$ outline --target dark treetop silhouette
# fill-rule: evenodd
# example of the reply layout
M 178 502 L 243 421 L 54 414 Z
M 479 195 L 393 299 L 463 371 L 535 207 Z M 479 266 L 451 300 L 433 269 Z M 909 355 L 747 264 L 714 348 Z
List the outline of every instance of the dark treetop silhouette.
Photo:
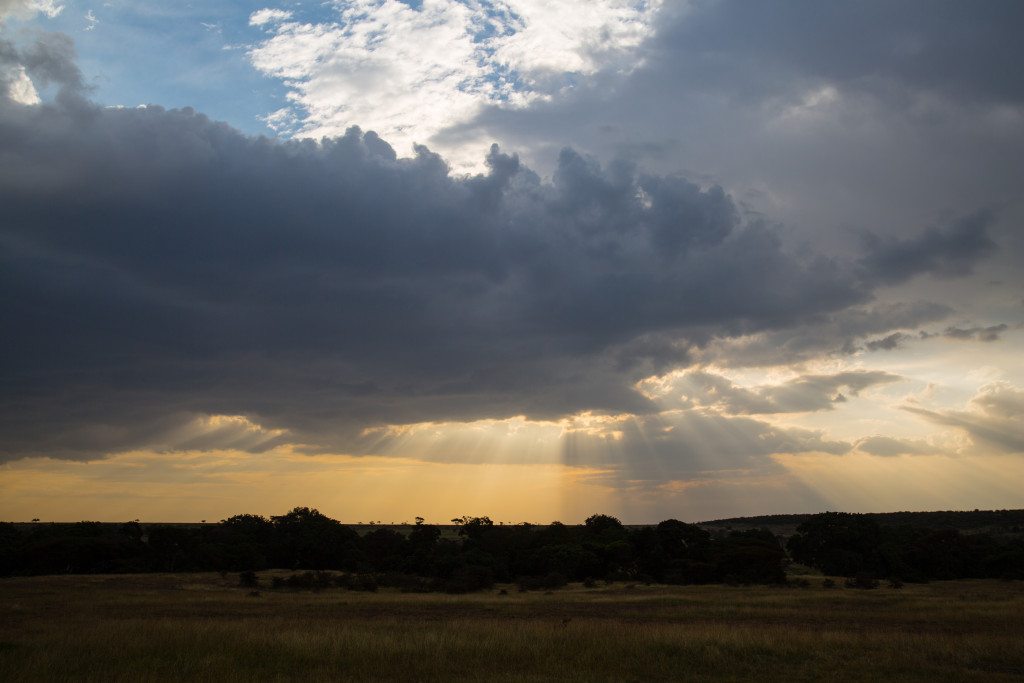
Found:
M 362 534 L 314 509 L 300 507 L 280 516 L 237 515 L 216 524 L 192 525 L 81 522 L 73 524 L 0 524 L 0 573 L 5 575 L 171 571 L 254 571 L 272 568 L 344 571 L 348 587 L 376 586 L 380 582 L 411 590 L 469 591 L 489 587 L 495 582 L 518 581 L 523 588 L 554 588 L 569 581 L 622 580 L 674 583 L 784 583 L 784 566 L 789 558 L 832 575 L 885 577 L 907 581 L 984 577 L 1024 579 L 1024 541 L 1019 534 L 962 533 L 956 529 L 881 525 L 873 516 L 830 512 L 805 517 L 785 546 L 768 528 L 712 532 L 671 518 L 653 526 L 627 527 L 610 515 L 593 515 L 582 525 L 497 525 L 488 517 L 458 517 L 455 536 L 420 520 L 405 533 L 384 526 Z

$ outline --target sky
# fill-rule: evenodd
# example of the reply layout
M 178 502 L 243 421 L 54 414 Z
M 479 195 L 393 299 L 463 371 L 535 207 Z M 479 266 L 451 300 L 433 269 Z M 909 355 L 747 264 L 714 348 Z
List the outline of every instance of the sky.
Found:
M 488 515 L 503 522 L 577 522 L 598 511 L 635 523 L 779 513 L 1024 508 L 1024 159 L 1024 5 L 1018 2 L 739 0 L 332 0 L 321 2 L 0 0 L 0 519 L 194 521 L 309 506 L 351 523 Z

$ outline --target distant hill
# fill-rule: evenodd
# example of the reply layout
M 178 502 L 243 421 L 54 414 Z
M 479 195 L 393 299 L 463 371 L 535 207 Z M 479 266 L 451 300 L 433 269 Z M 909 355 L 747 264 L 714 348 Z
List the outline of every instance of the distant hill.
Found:
M 937 529 L 955 529 L 964 533 L 989 533 L 995 535 L 1011 535 L 1024 534 L 1024 509 L 1008 510 L 938 511 L 913 512 L 909 511 L 878 513 L 862 513 L 867 517 L 875 519 L 880 525 L 894 527 L 907 527 Z M 700 526 L 712 532 L 758 528 L 767 528 L 778 536 L 788 537 L 794 534 L 797 526 L 814 514 L 782 514 L 732 518 L 698 522 Z
M 913 512 L 908 511 L 877 513 L 861 513 L 868 517 L 873 518 L 882 526 L 936 529 L 955 529 L 964 533 L 989 533 L 995 535 L 1024 535 L 1024 509 L 1008 510 L 938 511 Z M 789 538 L 800 524 L 817 513 L 779 514 L 721 519 L 697 522 L 698 526 L 713 532 L 740 531 L 759 528 L 768 528 L 777 536 Z M 415 526 L 411 524 L 381 524 L 345 523 L 361 536 L 377 529 L 385 528 L 407 535 Z M 215 526 L 218 522 L 144 522 L 147 528 L 171 527 L 190 529 Z M 459 539 L 460 526 L 451 524 L 438 524 L 442 538 Z M 74 523 L 60 522 L 15 522 L 13 526 L 26 531 L 38 525 L 70 526 Z M 121 528 L 123 523 L 93 523 L 113 530 Z M 637 529 L 647 527 L 654 524 L 626 524 L 627 528 Z M 537 527 L 547 526 L 540 523 Z

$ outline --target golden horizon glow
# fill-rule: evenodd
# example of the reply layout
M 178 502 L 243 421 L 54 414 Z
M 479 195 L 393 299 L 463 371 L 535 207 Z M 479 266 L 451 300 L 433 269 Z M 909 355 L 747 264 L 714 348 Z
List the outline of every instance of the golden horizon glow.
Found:
M 526 417 L 388 425 L 366 429 L 359 436 L 360 454 L 307 453 L 285 430 L 266 428 L 246 416 L 202 415 L 160 438 L 160 447 L 113 454 L 84 462 L 45 458 L 23 459 L 0 465 L 0 519 L 210 521 L 241 513 L 280 514 L 296 506 L 310 506 L 348 522 L 403 522 L 420 515 L 438 524 L 463 515 L 487 515 L 504 522 L 577 522 L 598 511 L 639 523 L 675 517 L 689 521 L 747 515 L 839 509 L 854 511 L 1002 507 L 1024 507 L 1024 457 L 997 451 L 955 426 L 937 424 L 905 409 L 926 406 L 935 414 L 973 415 L 991 380 L 1020 380 L 1012 373 L 965 370 L 974 359 L 963 355 L 941 375 L 923 371 L 913 352 L 907 361 L 888 355 L 884 367 L 865 357 L 824 361 L 791 368 L 705 368 L 744 396 L 773 391 L 802 376 L 885 370 L 905 378 L 864 389 L 825 410 L 763 414 L 729 414 L 719 392 L 706 397 L 680 395 L 676 388 L 693 369 L 647 378 L 636 384 L 661 410 L 651 415 L 582 413 L 556 420 L 531 420 Z M 916 454 L 871 455 L 880 445 L 903 444 Z M 748 455 L 768 438 L 778 439 L 780 448 Z M 803 443 L 804 452 L 786 452 L 784 445 Z M 992 418 L 978 414 L 981 426 Z

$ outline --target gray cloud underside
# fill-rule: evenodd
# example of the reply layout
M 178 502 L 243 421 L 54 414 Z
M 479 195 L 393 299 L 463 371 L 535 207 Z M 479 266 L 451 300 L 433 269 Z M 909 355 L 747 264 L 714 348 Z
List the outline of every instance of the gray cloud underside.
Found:
M 992 211 L 984 210 L 961 218 L 943 229 L 934 227 L 927 229 L 923 234 L 907 239 L 890 238 L 884 239 L 869 233 L 865 235 L 867 254 L 861 262 L 879 280 L 891 284 L 903 283 L 921 272 L 943 277 L 955 277 L 967 275 L 979 258 L 992 253 L 996 246 L 987 233 L 994 222 L 995 217 Z
M 1006 60 L 1022 52 L 1016 34 L 1024 19 L 1024 8 L 1012 0 L 994 0 L 981 6 L 944 1 L 916 0 L 898 3 L 876 0 L 854 3 L 821 3 L 810 0 L 769 1 L 752 5 L 738 0 L 702 4 L 692 13 L 684 9 L 682 20 L 661 35 L 663 47 L 701 55 L 700 64 L 683 68 L 701 69 L 707 81 L 727 85 L 752 93 L 775 84 L 758 84 L 742 78 L 723 78 L 724 73 L 760 60 L 764 70 L 792 71 L 837 82 L 854 82 L 865 88 L 884 88 L 890 83 L 941 92 L 952 97 L 1007 102 L 1024 102 L 1024 87 Z
M 833 410 L 837 404 L 847 401 L 847 396 L 857 396 L 863 389 L 902 380 L 898 375 L 879 371 L 851 371 L 827 375 L 802 375 L 779 385 L 770 385 L 748 388 L 737 386 L 726 378 L 709 372 L 697 370 L 685 373 L 673 385 L 674 391 L 686 397 L 686 401 L 700 405 L 714 407 L 730 414 L 771 414 Z
M 903 439 L 883 436 L 872 436 L 858 440 L 855 445 L 858 451 L 871 455 L 887 457 L 892 457 L 904 455 L 914 455 L 934 453 L 939 450 L 920 440 Z
M 622 161 L 603 166 L 566 148 L 559 156 L 552 182 L 543 181 L 515 158 L 492 148 L 486 176 L 452 178 L 443 160 L 425 148 L 401 160 L 380 137 L 354 129 L 334 140 L 287 142 L 251 138 L 187 109 L 103 109 L 82 98 L 80 77 L 63 39 L 47 38 L 37 47 L 4 53 L 62 89 L 52 104 L 24 106 L 0 99 L 0 205 L 0 309 L 6 328 L 0 343 L 0 437 L 4 458 L 33 454 L 80 458 L 154 443 L 154 434 L 173 433 L 201 414 L 244 415 L 267 428 L 287 429 L 293 442 L 316 445 L 347 444 L 364 426 L 430 420 L 512 416 L 554 417 L 585 410 L 649 414 L 656 408 L 631 386 L 641 377 L 685 362 L 690 352 L 736 336 L 771 335 L 826 323 L 853 330 L 860 318 L 907 317 L 907 312 L 867 306 L 881 282 L 862 262 L 787 251 L 776 227 L 743 218 L 726 192 L 677 177 L 647 174 Z M 278 441 L 261 437 L 245 446 L 256 451 Z M 859 325 L 875 334 L 894 329 L 877 323 Z M 235 443 L 230 435 L 202 443 Z
M 880 338 L 866 340 L 862 346 L 866 351 L 887 351 L 902 348 L 910 341 L 917 340 L 924 340 L 940 336 L 959 341 L 995 342 L 1000 340 L 1002 333 L 1010 328 L 1005 322 L 996 325 L 986 326 L 960 327 L 950 326 L 940 333 L 922 330 L 915 334 L 910 334 L 902 332 L 895 332 Z
M 905 341 L 911 338 L 910 335 L 899 332 L 895 332 L 880 338 L 867 340 L 864 345 L 866 350 L 870 351 L 889 350 L 893 350 L 902 347 Z
M 854 306 L 828 314 L 819 315 L 799 325 L 746 337 L 716 339 L 703 348 L 694 352 L 694 356 L 705 362 L 726 366 L 751 367 L 801 363 L 829 355 L 846 356 L 865 348 L 876 351 L 879 341 L 865 339 L 892 330 L 912 330 L 924 324 L 943 320 L 953 314 L 953 308 L 932 302 L 878 303 L 866 306 Z M 894 331 L 891 335 L 900 335 L 895 339 L 903 339 L 907 334 Z
M 949 327 L 944 331 L 943 335 L 948 338 L 960 340 L 971 340 L 985 342 L 991 342 L 1000 340 L 1000 335 L 1008 329 L 1008 325 L 1004 323 L 1001 324 L 983 327 L 975 326 L 976 327 L 962 328 L 953 326 Z
M 974 443 L 1006 453 L 1024 453 L 1024 391 L 1004 382 L 997 382 L 981 388 L 965 411 L 941 410 L 931 410 L 916 406 L 903 406 L 905 410 L 938 425 L 957 428 L 968 434 Z

